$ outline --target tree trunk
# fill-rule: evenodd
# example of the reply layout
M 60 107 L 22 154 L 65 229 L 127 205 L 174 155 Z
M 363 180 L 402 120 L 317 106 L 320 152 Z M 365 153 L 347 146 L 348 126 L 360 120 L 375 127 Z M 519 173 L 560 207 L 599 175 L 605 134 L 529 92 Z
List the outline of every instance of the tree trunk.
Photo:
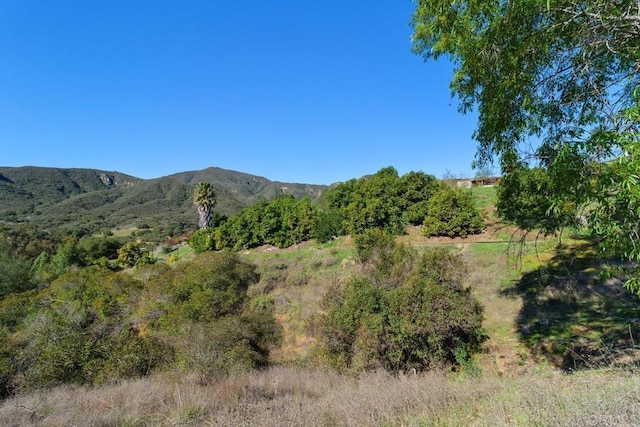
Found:
M 212 206 L 209 204 L 198 204 L 199 222 L 199 229 L 205 229 L 211 227 L 212 215 Z

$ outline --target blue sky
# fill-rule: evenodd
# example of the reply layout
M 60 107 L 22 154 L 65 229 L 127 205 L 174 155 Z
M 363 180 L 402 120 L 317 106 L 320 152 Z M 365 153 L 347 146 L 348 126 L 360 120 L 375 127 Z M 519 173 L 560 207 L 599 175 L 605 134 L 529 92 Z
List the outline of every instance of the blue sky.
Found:
M 427 62 L 411 53 L 409 22 L 414 4 L 408 0 L 293 1 L 145 0 L 24 0 L 0 2 L 0 166 L 37 166 L 97 168 L 147 178 L 215 166 L 263 176 L 275 181 L 327 184 L 377 172 L 382 167 L 393 166 L 402 174 L 417 169 L 440 177 L 448 171 L 458 175 L 471 175 L 476 143 L 471 139 L 477 117 L 460 114 L 448 88 L 453 67 L 445 61 Z

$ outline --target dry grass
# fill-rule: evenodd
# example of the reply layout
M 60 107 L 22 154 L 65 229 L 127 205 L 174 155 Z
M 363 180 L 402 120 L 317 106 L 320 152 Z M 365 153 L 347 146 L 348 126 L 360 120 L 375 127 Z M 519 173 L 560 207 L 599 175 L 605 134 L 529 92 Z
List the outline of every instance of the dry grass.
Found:
M 95 426 L 118 425 L 256 425 L 265 426 L 304 425 L 349 426 L 394 424 L 408 420 L 413 413 L 433 417 L 466 400 L 481 399 L 484 391 L 481 387 L 470 388 L 462 383 L 452 383 L 441 374 L 417 375 L 400 378 L 384 373 L 372 373 L 357 379 L 327 372 L 276 367 L 266 371 L 234 376 L 205 386 L 199 385 L 197 379 L 159 376 L 96 389 L 66 387 L 5 401 L 0 408 L 0 426 L 38 425 L 47 426 L 72 425 Z
M 285 367 L 275 367 L 266 371 L 234 376 L 203 386 L 195 378 L 167 374 L 95 389 L 67 387 L 6 400 L 0 406 L 0 426 L 171 426 L 175 425 L 262 426 L 369 426 L 381 425 L 460 426 L 540 425 L 623 426 L 640 424 L 640 378 L 635 374 L 611 371 L 574 375 L 525 375 L 513 380 L 495 377 L 458 379 L 435 373 L 397 377 L 384 373 L 371 373 L 355 378 L 324 371 L 304 370 Z

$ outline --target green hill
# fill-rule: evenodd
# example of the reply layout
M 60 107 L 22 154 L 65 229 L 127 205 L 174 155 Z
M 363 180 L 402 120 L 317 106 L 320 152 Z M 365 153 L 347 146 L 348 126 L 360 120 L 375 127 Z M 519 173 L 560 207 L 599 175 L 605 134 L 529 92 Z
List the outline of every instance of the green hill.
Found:
M 326 186 L 277 182 L 253 175 L 214 167 L 198 171 L 188 171 L 154 179 L 147 180 L 120 173 L 89 169 L 72 169 L 29 167 L 0 167 L 0 223 L 22 223 L 33 224 L 52 231 L 59 230 L 85 229 L 91 231 L 117 227 L 127 227 L 143 225 L 166 228 L 179 232 L 197 227 L 197 219 L 192 202 L 193 187 L 199 182 L 210 182 L 217 192 L 216 213 L 229 216 L 262 199 L 268 200 L 282 193 L 290 193 L 297 197 L 308 196 L 315 201 Z

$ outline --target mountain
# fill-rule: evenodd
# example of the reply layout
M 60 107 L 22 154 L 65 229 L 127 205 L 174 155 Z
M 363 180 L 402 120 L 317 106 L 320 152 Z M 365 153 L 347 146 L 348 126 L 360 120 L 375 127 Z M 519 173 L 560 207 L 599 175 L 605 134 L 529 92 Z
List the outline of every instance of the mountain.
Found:
M 193 189 L 198 182 L 212 183 L 217 195 L 217 202 L 214 212 L 229 216 L 261 200 L 269 200 L 280 194 L 287 193 L 299 197 L 307 196 L 315 201 L 327 186 L 271 181 L 262 177 L 215 167 L 197 171 L 189 171 L 147 180 L 117 172 L 111 172 L 92 169 L 74 169 L 31 167 L 0 167 L 0 223 L 19 223 L 36 225 L 44 229 L 66 231 L 84 229 L 91 232 L 119 227 L 160 227 L 165 229 L 165 235 L 197 228 L 197 213 L 192 203 Z

